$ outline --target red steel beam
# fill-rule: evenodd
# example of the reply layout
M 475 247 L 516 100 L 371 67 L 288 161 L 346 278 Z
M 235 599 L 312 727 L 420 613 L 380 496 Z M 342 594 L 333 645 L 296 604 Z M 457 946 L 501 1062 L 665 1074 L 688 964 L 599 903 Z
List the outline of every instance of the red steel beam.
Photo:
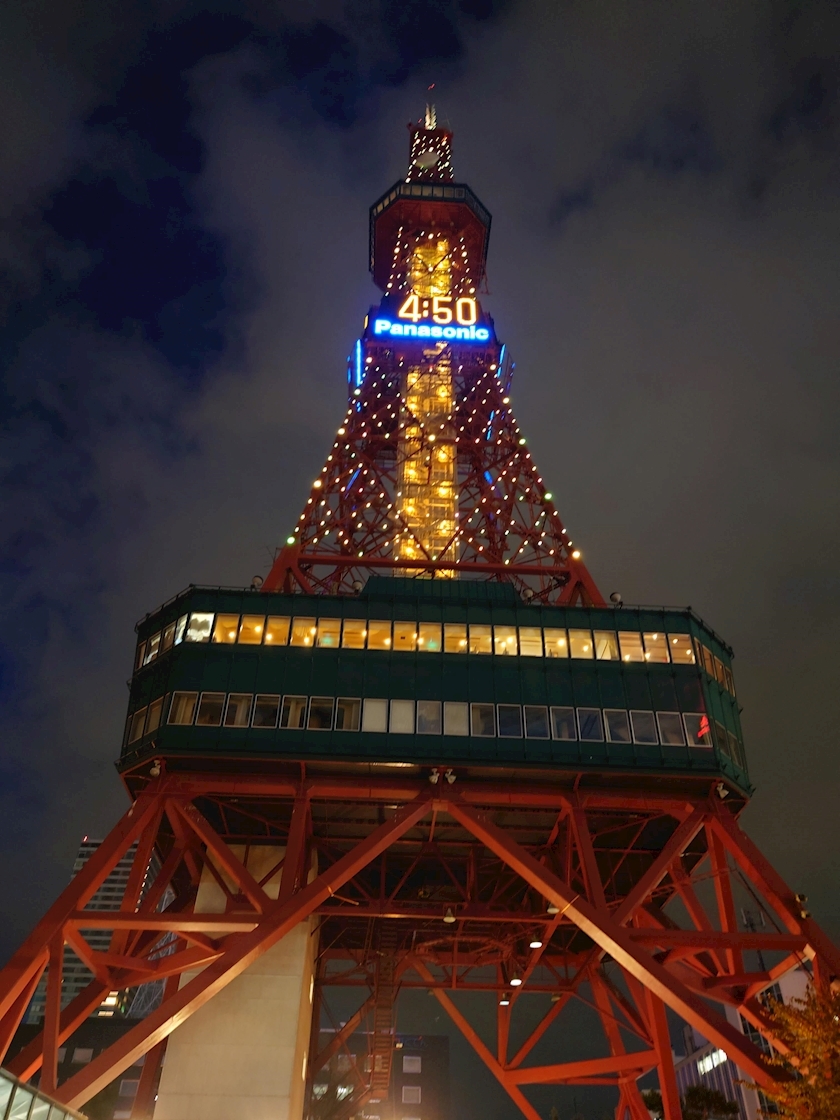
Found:
M 161 1041 L 217 993 L 243 972 L 297 924 L 308 917 L 316 907 L 389 846 L 393 839 L 404 834 L 428 812 L 431 806 L 431 797 L 427 795 L 402 809 L 287 902 L 271 908 L 255 930 L 239 936 L 219 957 L 125 1035 L 91 1062 L 87 1067 L 67 1080 L 58 1090 L 61 1101 L 74 1107 L 82 1105 L 139 1057 Z
M 546 1066 L 530 1067 L 510 1071 L 509 1075 L 514 1084 L 560 1084 L 567 1082 L 583 1080 L 609 1073 L 633 1073 L 639 1076 L 653 1068 L 657 1062 L 657 1053 L 654 1049 Z

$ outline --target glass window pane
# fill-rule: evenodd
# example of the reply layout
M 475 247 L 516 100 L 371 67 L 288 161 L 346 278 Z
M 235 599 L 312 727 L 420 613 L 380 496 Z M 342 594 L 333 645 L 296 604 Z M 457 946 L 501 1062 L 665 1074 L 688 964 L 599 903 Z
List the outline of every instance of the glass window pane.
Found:
M 735 695 L 734 680 L 730 669 L 726 666 L 724 666 L 725 685 L 724 686 L 733 696 Z
M 163 703 L 163 696 L 150 703 L 146 724 L 145 733 L 147 734 L 155 730 L 160 726 Z
M 441 702 L 431 700 L 418 700 L 417 705 L 417 718 L 416 729 L 418 734 L 441 734 L 442 729 L 441 714 Z
M 189 618 L 189 622 L 185 634 L 185 640 L 192 642 L 209 642 L 214 617 L 212 613 L 192 613 Z
M 622 710 L 605 710 L 604 714 L 608 741 L 615 743 L 631 743 L 631 738 L 629 721 L 627 712 Z
M 276 728 L 277 724 L 280 701 L 280 696 L 275 694 L 258 694 L 255 699 L 252 721 L 252 726 L 256 728 Z
M 701 644 L 699 648 L 703 667 L 708 674 L 712 677 L 715 678 L 714 657 L 711 652 L 706 646 Z
M 138 643 L 135 661 L 135 670 L 139 669 L 144 662 L 146 644 L 144 640 L 143 642 Z
M 657 712 L 657 719 L 659 727 L 661 741 L 663 745 L 685 745 L 685 740 L 682 722 L 679 713 Z
M 285 646 L 288 642 L 289 636 L 291 619 L 286 616 L 268 616 L 265 629 L 265 645 Z
M 174 639 L 174 645 L 180 644 L 184 639 L 188 619 L 189 615 L 185 614 L 178 619 L 176 625 Z
M 34 1092 L 30 1089 L 22 1085 L 16 1087 L 10 1110 L 8 1113 L 8 1120 L 26 1120 L 31 1105 L 34 1098 Z
M 594 631 L 595 655 L 598 660 L 619 660 L 617 636 L 613 631 Z
M 415 651 L 418 634 L 416 623 L 412 622 L 395 621 L 393 625 L 393 650 Z
M 6 1078 L 4 1074 L 0 1070 L 0 1116 L 5 1116 L 6 1107 L 14 1089 L 14 1083 Z
M 622 661 L 627 662 L 643 662 L 645 659 L 641 634 L 637 632 L 619 632 L 618 636 Z
M 358 731 L 360 727 L 361 711 L 361 700 L 357 698 L 345 698 L 339 697 L 336 705 L 335 728 L 340 731 Z
M 726 678 L 723 664 L 717 656 L 714 657 L 715 676 L 718 682 L 724 687 L 726 686 Z
M 168 718 L 170 724 L 188 725 L 193 723 L 197 698 L 197 692 L 175 692 L 173 695 Z
M 494 640 L 494 652 L 498 655 L 518 654 L 517 631 L 515 626 L 494 626 L 493 630 Z
M 239 614 L 217 614 L 215 624 L 213 631 L 212 640 L 215 643 L 231 644 L 235 642 L 237 637 L 239 626 Z
M 220 726 L 222 719 L 222 712 L 224 707 L 225 693 L 216 693 L 206 692 L 201 694 L 196 721 L 196 725 L 203 726 Z
M 498 732 L 500 737 L 522 738 L 522 713 L 519 705 L 499 704 L 497 709 L 498 715 Z
M 519 627 L 519 647 L 521 656 L 543 656 L 543 649 L 542 630 L 538 627 Z
M 307 701 L 305 696 L 288 696 L 284 696 L 281 710 L 280 727 L 286 729 L 302 729 L 305 724 Z
M 161 643 L 161 653 L 168 651 L 173 646 L 175 633 L 176 623 L 174 621 L 164 628 Z
M 656 745 L 659 741 L 655 719 L 653 713 L 648 711 L 630 711 L 634 743 L 645 745 Z
M 493 704 L 474 703 L 470 705 L 471 711 L 471 732 L 473 736 L 494 737 L 496 733 L 495 724 L 495 712 Z
M 223 724 L 228 727 L 247 727 L 250 719 L 251 705 L 253 698 L 252 694 L 233 694 L 229 695 Z
M 490 654 L 492 650 L 491 626 L 487 625 L 475 625 L 471 624 L 469 627 L 469 652 L 475 654 Z
M 341 620 L 336 618 L 319 618 L 317 625 L 316 643 L 318 647 L 337 648 L 340 642 Z
M 691 638 L 688 634 L 670 634 L 668 640 L 672 661 L 676 664 L 695 664 L 695 656 Z
M 363 705 L 363 716 L 362 731 L 367 732 L 383 733 L 387 731 L 388 701 L 384 699 L 365 699 Z
M 524 705 L 525 734 L 527 738 L 549 739 L 550 735 L 547 708 L 543 706 Z
M 469 732 L 468 705 L 463 702 L 444 702 L 444 734 L 455 736 L 467 736 Z
M 432 652 L 440 652 L 442 648 L 442 626 L 438 623 L 420 623 L 418 630 L 418 648 L 421 651 Z
M 307 728 L 311 730 L 331 730 L 332 726 L 334 701 L 332 697 L 313 697 L 310 699 Z
M 711 731 L 708 716 L 704 713 L 684 713 L 683 718 L 688 744 L 692 746 L 712 747 Z
M 551 628 L 544 628 L 543 631 L 546 657 L 559 657 L 566 658 L 569 654 L 567 637 L 565 629 Z
M 150 637 L 146 644 L 146 650 L 143 663 L 148 664 L 157 657 L 159 649 L 161 636 L 160 631 Z
M 602 715 L 600 709 L 590 708 L 578 708 L 579 735 L 582 741 L 603 741 L 604 737 Z
M 291 636 L 291 640 L 290 644 L 293 646 L 312 646 L 317 629 L 315 618 L 305 617 L 296 617 L 292 619 Z
M 133 743 L 142 737 L 144 728 L 147 709 L 144 707 L 132 715 L 130 722 L 128 738 L 128 743 Z
M 572 741 L 577 740 L 577 730 L 574 709 L 570 707 L 551 707 L 550 711 L 553 738 L 557 740 Z
M 719 721 L 715 720 L 714 723 L 715 738 L 718 749 L 726 756 L 730 756 L 730 751 L 726 729 Z
M 733 732 L 729 731 L 727 735 L 729 743 L 730 755 L 739 767 L 746 769 L 740 742 L 737 737 Z
M 265 616 L 261 615 L 243 615 L 240 624 L 238 640 L 240 644 L 261 644 L 263 640 L 263 636 L 265 628 Z
M 667 639 L 664 633 L 657 632 L 653 633 L 646 632 L 644 634 L 645 660 L 655 663 L 669 663 L 669 656 Z
M 391 648 L 391 620 L 371 620 L 368 622 L 367 649 L 377 649 L 386 650 Z
M 390 732 L 398 734 L 414 734 L 414 700 L 391 700 L 390 705 Z
M 466 624 L 456 623 L 446 623 L 444 626 L 444 653 L 465 653 L 467 650 L 467 629 Z
M 35 1101 L 29 1116 L 29 1120 L 47 1120 L 51 1105 L 50 1100 L 39 1097 Z
M 345 619 L 343 624 L 342 639 L 342 648 L 364 649 L 367 630 L 367 625 L 365 620 L 355 619 Z
M 569 645 L 571 658 L 588 659 L 592 659 L 594 655 L 593 643 L 590 631 L 578 629 L 569 629 Z
M 72 1120 L 69 1115 L 64 1109 L 57 1105 L 53 1105 L 49 1114 L 49 1120 Z
M 403 1073 L 416 1073 L 418 1074 L 422 1072 L 422 1057 L 419 1055 L 403 1055 Z

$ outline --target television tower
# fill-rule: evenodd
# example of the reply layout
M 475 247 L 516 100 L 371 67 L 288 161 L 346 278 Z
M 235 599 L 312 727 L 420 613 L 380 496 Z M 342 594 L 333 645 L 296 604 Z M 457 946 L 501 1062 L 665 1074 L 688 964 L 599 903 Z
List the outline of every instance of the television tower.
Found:
M 512 362 L 481 299 L 491 217 L 469 187 L 453 179 L 452 138 L 431 109 L 411 131 L 409 170 L 370 209 L 370 267 L 383 298 L 369 313 L 348 364 L 348 408 L 298 521 L 259 590 L 191 586 L 141 619 L 119 768 L 132 805 L 0 973 L 0 1054 L 4 1054 L 46 968 L 44 1031 L 8 1063 L 11 1070 L 76 1108 L 146 1054 L 133 1120 L 222 1120 L 309 1116 L 312 1081 L 358 1028 L 368 1025 L 369 1061 L 352 1063 L 340 1116 L 389 1115 L 397 997 L 411 987 L 430 991 L 527 1120 L 539 1120 L 529 1092 L 536 1085 L 607 1085 L 615 1088 L 616 1120 L 649 1120 L 637 1080 L 656 1070 L 668 1120 L 681 1117 L 667 1011 L 692 1026 L 760 1087 L 771 1088 L 782 1073 L 766 1059 L 775 1037 L 761 995 L 791 969 L 805 969 L 821 987 L 840 974 L 840 954 L 737 821 L 751 794 L 729 646 L 690 610 L 606 605 L 546 490 L 511 408 Z M 162 999 L 116 1043 L 57 1085 L 57 1050 L 107 992 L 163 983 Z M 560 1061 L 552 1045 L 583 1005 L 597 1017 L 602 1037 L 585 1059 Z M 357 992 L 358 1009 L 321 1048 L 320 1013 L 333 987 Z M 134 844 L 137 850 L 119 910 L 95 911 L 90 899 Z M 93 978 L 66 1008 L 60 1006 L 64 946 L 87 966 Z M 462 992 L 484 992 L 495 1008 L 494 1044 L 460 1001 Z M 541 1017 L 515 1047 L 510 1033 L 524 999 Z M 110 932 L 108 948 L 85 937 L 91 928 Z

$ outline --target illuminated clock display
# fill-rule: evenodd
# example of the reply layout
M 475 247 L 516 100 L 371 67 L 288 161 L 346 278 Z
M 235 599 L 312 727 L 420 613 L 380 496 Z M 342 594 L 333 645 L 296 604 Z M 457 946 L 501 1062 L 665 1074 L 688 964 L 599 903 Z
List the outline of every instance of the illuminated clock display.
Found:
M 415 323 L 430 319 L 437 324 L 444 326 L 456 323 L 462 326 L 475 326 L 478 316 L 477 301 L 471 297 L 460 297 L 456 299 L 449 296 L 437 296 L 430 298 L 423 298 L 411 293 L 397 311 L 397 317 L 402 320 L 408 320 Z

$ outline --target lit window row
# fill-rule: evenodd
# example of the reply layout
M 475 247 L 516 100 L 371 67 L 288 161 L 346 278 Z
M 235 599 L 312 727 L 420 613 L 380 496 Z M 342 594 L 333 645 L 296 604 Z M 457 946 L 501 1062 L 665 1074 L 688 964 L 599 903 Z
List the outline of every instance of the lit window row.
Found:
M 706 714 L 579 707 L 456 702 L 433 700 L 418 700 L 208 692 L 174 692 L 168 714 L 168 724 L 189 726 L 352 732 L 540 739 L 649 745 L 712 747 L 712 730 Z M 164 697 L 131 715 L 127 742 L 132 743 L 160 727 Z M 722 733 L 725 752 L 730 753 L 726 730 L 716 724 L 718 739 Z
M 230 614 L 195 612 L 173 622 L 138 646 L 136 668 L 147 664 L 183 641 L 205 643 L 308 647 L 532 656 L 658 663 L 696 664 L 695 646 L 690 635 L 653 632 L 597 630 L 504 625 L 423 622 Z M 734 694 L 731 671 L 708 648 L 696 642 L 703 668 Z

